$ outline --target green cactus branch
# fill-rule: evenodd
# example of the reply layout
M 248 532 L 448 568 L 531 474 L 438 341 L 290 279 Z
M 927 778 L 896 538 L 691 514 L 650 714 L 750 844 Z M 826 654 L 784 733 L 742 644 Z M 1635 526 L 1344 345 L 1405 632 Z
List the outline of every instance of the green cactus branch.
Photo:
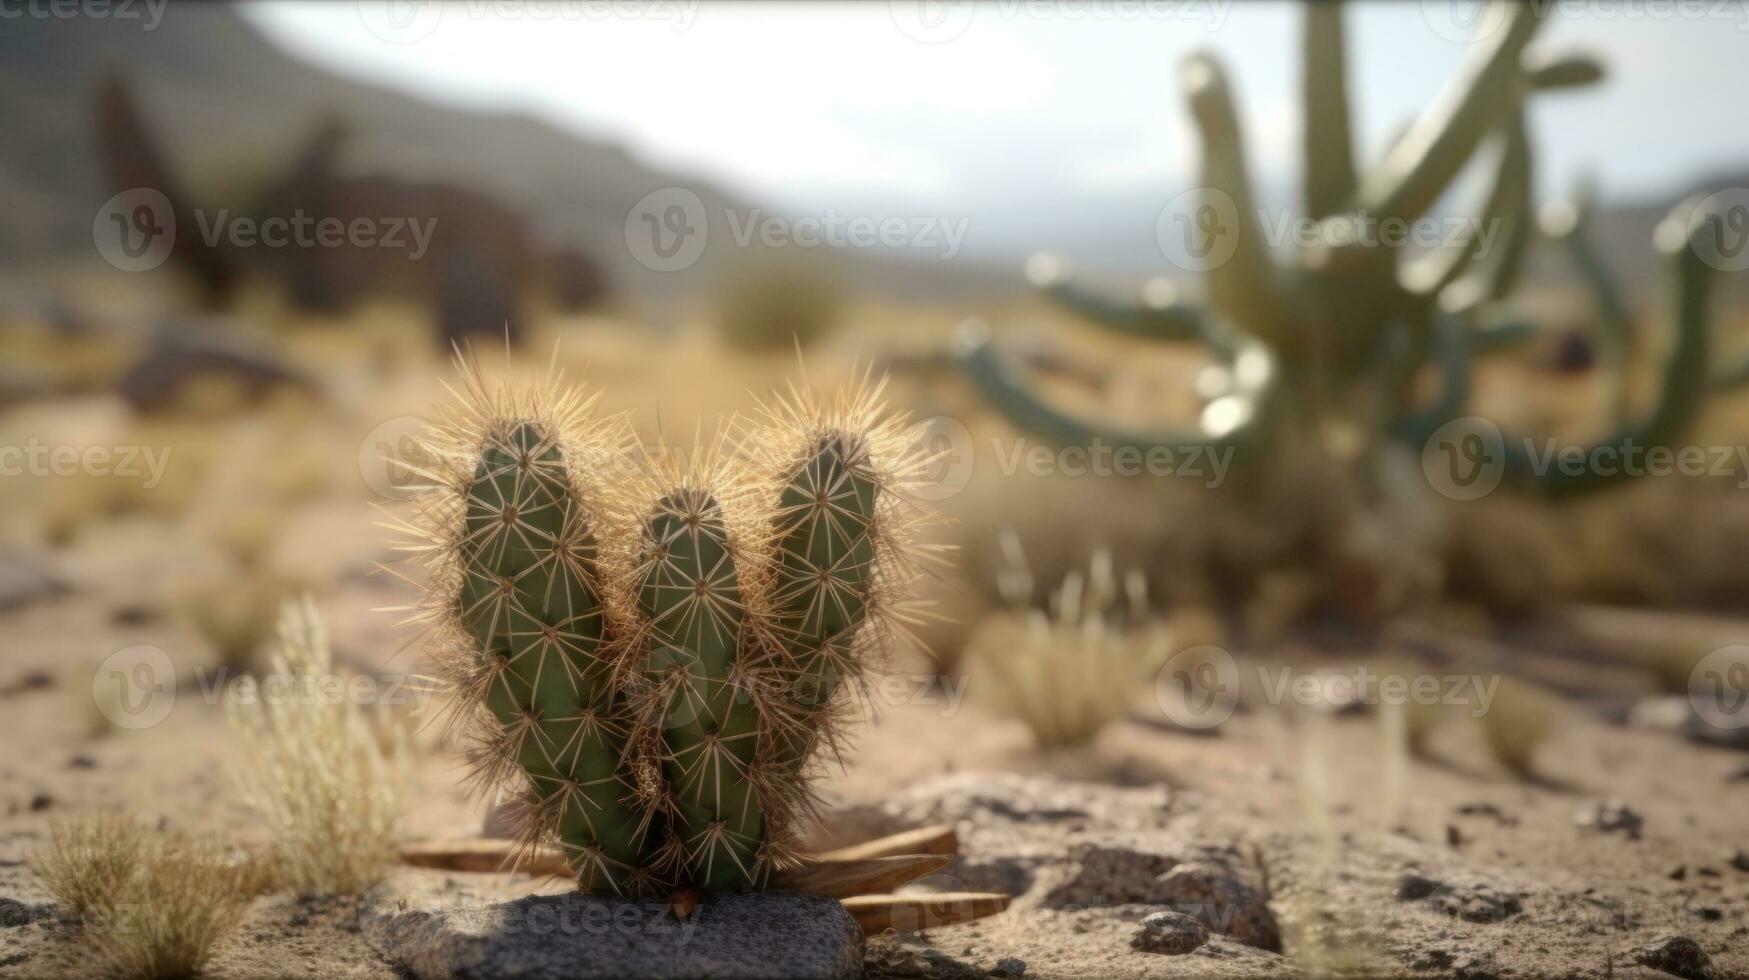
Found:
M 1221 360 L 1231 360 L 1241 344 L 1198 306 L 1178 298 L 1170 282 L 1164 279 L 1150 280 L 1138 301 L 1129 301 L 1083 286 L 1054 256 L 1036 256 L 1029 264 L 1029 276 L 1045 295 L 1094 324 L 1123 335 L 1150 340 L 1179 342 L 1200 341 L 1208 345 Z
M 1302 144 L 1305 163 L 1304 196 L 1308 218 L 1321 219 L 1342 209 L 1353 196 L 1357 182 L 1350 118 L 1343 11 L 1340 1 L 1308 4 L 1302 36 L 1303 108 Z
M 1543 20 L 1531 5 L 1496 0 L 1484 18 L 1502 17 L 1490 36 L 1480 43 L 1477 56 L 1442 95 L 1433 108 L 1404 135 L 1378 167 L 1362 179 L 1355 202 L 1359 210 L 1379 220 L 1412 220 L 1426 212 L 1447 188 L 1500 118 L 1521 95 L 1521 57 Z
M 966 373 L 995 408 L 1022 430 L 1032 432 L 1058 445 L 1092 445 L 1096 442 L 1117 447 L 1131 447 L 1144 453 L 1156 451 L 1179 452 L 1193 447 L 1234 448 L 1246 452 L 1256 449 L 1273 387 L 1259 392 L 1234 392 L 1210 404 L 1198 429 L 1181 431 L 1151 431 L 1125 430 L 1085 421 L 1049 405 L 996 348 L 982 323 L 963 324 L 956 337 L 956 355 Z
M 1187 219 L 1195 226 L 1184 229 L 1198 254 L 1227 256 L 1207 271 L 1209 299 L 1213 309 L 1237 329 L 1278 349 L 1291 348 L 1299 338 L 1293 311 L 1257 220 L 1257 210 L 1245 161 L 1241 131 L 1230 87 L 1218 62 L 1206 54 L 1190 55 L 1180 71 L 1191 115 L 1202 136 L 1204 151 L 1201 182 L 1206 198 Z
M 1712 270 L 1694 243 L 1701 226 L 1689 229 L 1689 220 L 1697 201 L 1691 200 L 1678 205 L 1658 227 L 1654 244 L 1672 265 L 1671 347 L 1667 354 L 1657 402 L 1643 418 L 1623 425 L 1600 441 L 1568 453 L 1586 459 L 1624 460 L 1629 452 L 1669 446 L 1682 437 L 1698 415 L 1708 392 L 1709 312 Z M 1505 477 L 1548 499 L 1563 499 L 1634 476 L 1632 467 L 1621 465 L 1610 467 L 1583 466 L 1574 471 L 1557 465 L 1545 467 L 1534 457 L 1526 439 L 1507 435 L 1504 444 Z

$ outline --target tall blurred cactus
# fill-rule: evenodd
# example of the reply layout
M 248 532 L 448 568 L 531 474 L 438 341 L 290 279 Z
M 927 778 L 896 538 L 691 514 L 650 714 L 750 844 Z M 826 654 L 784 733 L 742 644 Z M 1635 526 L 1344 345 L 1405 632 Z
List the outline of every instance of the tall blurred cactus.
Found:
M 1340 453 L 1361 454 L 1389 439 L 1420 449 L 1435 430 L 1467 414 L 1471 360 L 1536 330 L 1500 303 L 1512 291 L 1537 224 L 1532 196 L 1533 161 L 1525 125 L 1525 103 L 1542 92 L 1587 86 L 1602 78 L 1602 68 L 1585 56 L 1543 58 L 1526 50 L 1541 21 L 1534 6 L 1499 0 L 1482 22 L 1493 25 L 1460 76 L 1371 169 L 1357 167 L 1353 154 L 1342 4 L 1306 3 L 1303 39 L 1303 216 L 1317 223 L 1316 243 L 1282 266 L 1270 251 L 1251 190 L 1241 129 L 1225 72 L 1209 54 L 1193 54 L 1181 67 L 1181 81 L 1203 145 L 1199 211 L 1219 217 L 1200 226 L 1197 255 L 1226 255 L 1206 272 L 1206 308 L 1183 302 L 1167 279 L 1151 280 L 1135 302 L 1085 289 L 1054 257 L 1036 256 L 1027 271 L 1048 295 L 1097 324 L 1146 340 L 1204 342 L 1222 365 L 1198 425 L 1187 431 L 1121 431 L 1074 417 L 1050 405 L 978 324 L 965 327 L 956 348 L 963 367 L 997 408 L 1021 427 L 1065 443 L 1101 441 L 1144 448 L 1206 446 L 1258 452 L 1295 425 Z M 1684 202 L 1659 229 L 1656 245 L 1673 265 L 1672 340 L 1657 403 L 1640 418 L 1619 417 L 1599 446 L 1666 446 L 1688 429 L 1709 386 L 1707 308 L 1710 269 L 1690 246 L 1692 202 Z M 1409 260 L 1396 245 L 1360 233 L 1364 224 L 1407 223 L 1426 215 L 1484 144 L 1494 145 L 1493 180 L 1472 229 L 1493 229 L 1450 248 Z M 1586 237 L 1583 206 L 1558 207 L 1548 234 L 1565 242 L 1596 296 L 1608 366 L 1623 372 L 1629 317 Z M 1604 486 L 1629 468 L 1574 474 L 1534 466 L 1521 438 L 1505 437 L 1504 479 L 1515 488 L 1557 499 Z M 1441 389 L 1431 400 L 1418 397 L 1418 377 L 1430 367 L 1439 375 Z M 1719 372 L 1712 385 L 1735 384 L 1733 372 Z
M 672 465 L 640 451 L 621 419 L 591 419 L 590 402 L 554 384 L 526 398 L 489 390 L 473 370 L 460 409 L 436 425 L 428 450 L 437 462 L 416 521 L 403 527 L 427 569 L 424 614 L 438 635 L 439 661 L 472 744 L 476 778 L 483 786 L 521 791 L 525 846 L 557 841 L 584 889 L 629 894 L 682 886 L 718 890 L 758 888 L 794 860 L 799 821 L 812 809 L 808 784 L 812 761 L 835 749 L 847 698 L 884 647 L 914 569 L 907 541 L 917 514 L 906 490 L 924 462 L 901 420 L 883 412 L 879 387 L 866 384 L 828 404 L 799 394 L 773 403 L 760 420 Z

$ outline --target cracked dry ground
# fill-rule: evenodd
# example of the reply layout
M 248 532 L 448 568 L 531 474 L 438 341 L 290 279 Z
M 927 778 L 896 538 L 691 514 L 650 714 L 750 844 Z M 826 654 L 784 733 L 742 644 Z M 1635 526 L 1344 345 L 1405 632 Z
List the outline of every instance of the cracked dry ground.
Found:
M 1090 747 L 1039 754 L 1022 726 L 987 714 L 974 700 L 950 712 L 927 702 L 887 708 L 861 735 L 846 770 L 822 787 L 835 812 L 824 846 L 938 821 L 958 825 L 962 857 L 925 886 L 945 890 L 1004 890 L 1017 897 L 1008 913 L 974 923 L 867 939 L 864 967 L 871 976 L 1182 977 L 1329 975 L 1662 977 L 1749 976 L 1749 859 L 1733 860 L 1749 839 L 1749 755 L 1607 723 L 1581 710 L 1570 710 L 1536 757 L 1543 780 L 1530 784 L 1499 771 L 1468 726 L 1448 725 L 1394 778 L 1375 717 L 1254 710 L 1236 715 L 1216 736 L 1197 736 L 1132 722 L 1112 726 Z M 69 591 L 1 612 L 0 702 L 10 748 L 0 760 L 0 975 L 51 976 L 76 961 L 26 858 L 46 841 L 50 819 L 104 804 L 249 840 L 252 822 L 231 800 L 223 769 L 231 751 L 221 709 L 191 694 L 166 723 L 147 731 L 89 735 L 80 719 L 80 684 L 103 653 L 134 642 L 185 651 L 192 642 L 169 620 L 119 613 L 151 605 L 152 577 L 123 561 L 62 564 Z M 243 929 L 219 949 L 214 972 L 233 976 L 392 977 L 407 975 L 344 907 L 281 895 L 257 900 Z M 358 671 L 409 666 L 389 617 L 369 610 L 402 601 L 394 584 L 354 563 L 320 570 L 346 588 L 326 602 L 340 660 Z M 477 833 L 485 806 L 462 795 L 457 756 L 429 744 L 419 752 L 407 820 L 416 837 Z M 364 533 L 343 518 L 301 529 L 311 540 Z M 491 889 L 533 891 L 537 884 L 499 875 Z

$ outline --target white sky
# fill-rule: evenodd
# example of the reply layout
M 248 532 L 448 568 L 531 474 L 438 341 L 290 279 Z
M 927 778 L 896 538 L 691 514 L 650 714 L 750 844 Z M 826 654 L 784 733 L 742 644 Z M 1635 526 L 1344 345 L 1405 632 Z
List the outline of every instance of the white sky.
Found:
M 562 126 L 619 140 L 648 161 L 704 175 L 755 199 L 794 209 L 891 206 L 957 208 L 981 215 L 1025 207 L 1070 223 L 1146 194 L 1162 200 L 1186 186 L 1198 153 L 1183 115 L 1174 68 L 1184 53 L 1206 46 L 1222 55 L 1238 90 L 1254 170 L 1267 195 L 1286 197 L 1297 178 L 1298 11 L 1287 5 L 1210 0 L 992 0 L 988 3 L 727 5 L 657 0 L 461 0 L 455 4 L 278 2 L 242 5 L 243 12 L 291 52 L 342 72 L 459 103 L 533 111 Z M 1557 192 L 1583 171 L 1597 174 L 1605 197 L 1664 193 L 1707 172 L 1749 170 L 1749 0 L 1540 0 L 1549 11 L 1540 46 L 1598 52 L 1613 72 L 1597 89 L 1540 98 L 1532 122 L 1542 189 Z M 1363 146 L 1373 149 L 1438 93 L 1465 53 L 1451 20 L 1470 8 L 1432 1 L 1350 5 L 1350 60 Z

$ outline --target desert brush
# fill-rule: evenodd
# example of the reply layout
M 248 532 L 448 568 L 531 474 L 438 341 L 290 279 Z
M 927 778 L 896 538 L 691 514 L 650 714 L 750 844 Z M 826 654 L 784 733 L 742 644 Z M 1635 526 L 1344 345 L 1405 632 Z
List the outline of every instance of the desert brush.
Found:
M 718 890 L 757 888 L 796 860 L 800 828 L 815 806 L 808 785 L 817 762 L 835 755 L 860 682 L 911 617 L 905 595 L 931 555 L 910 542 L 923 513 L 908 491 L 927 461 L 903 418 L 882 408 L 882 385 L 867 377 L 828 400 L 794 389 L 685 452 L 640 447 L 624 417 L 596 417 L 594 401 L 554 375 L 522 391 L 485 383 L 476 364 L 464 363 L 458 402 L 430 428 L 427 488 L 406 525 L 427 593 L 419 617 L 431 626 L 441 676 L 453 692 L 454 717 L 466 733 L 477 787 L 518 789 L 522 844 L 531 850 L 556 841 L 585 890 L 632 894 L 682 887 Z

